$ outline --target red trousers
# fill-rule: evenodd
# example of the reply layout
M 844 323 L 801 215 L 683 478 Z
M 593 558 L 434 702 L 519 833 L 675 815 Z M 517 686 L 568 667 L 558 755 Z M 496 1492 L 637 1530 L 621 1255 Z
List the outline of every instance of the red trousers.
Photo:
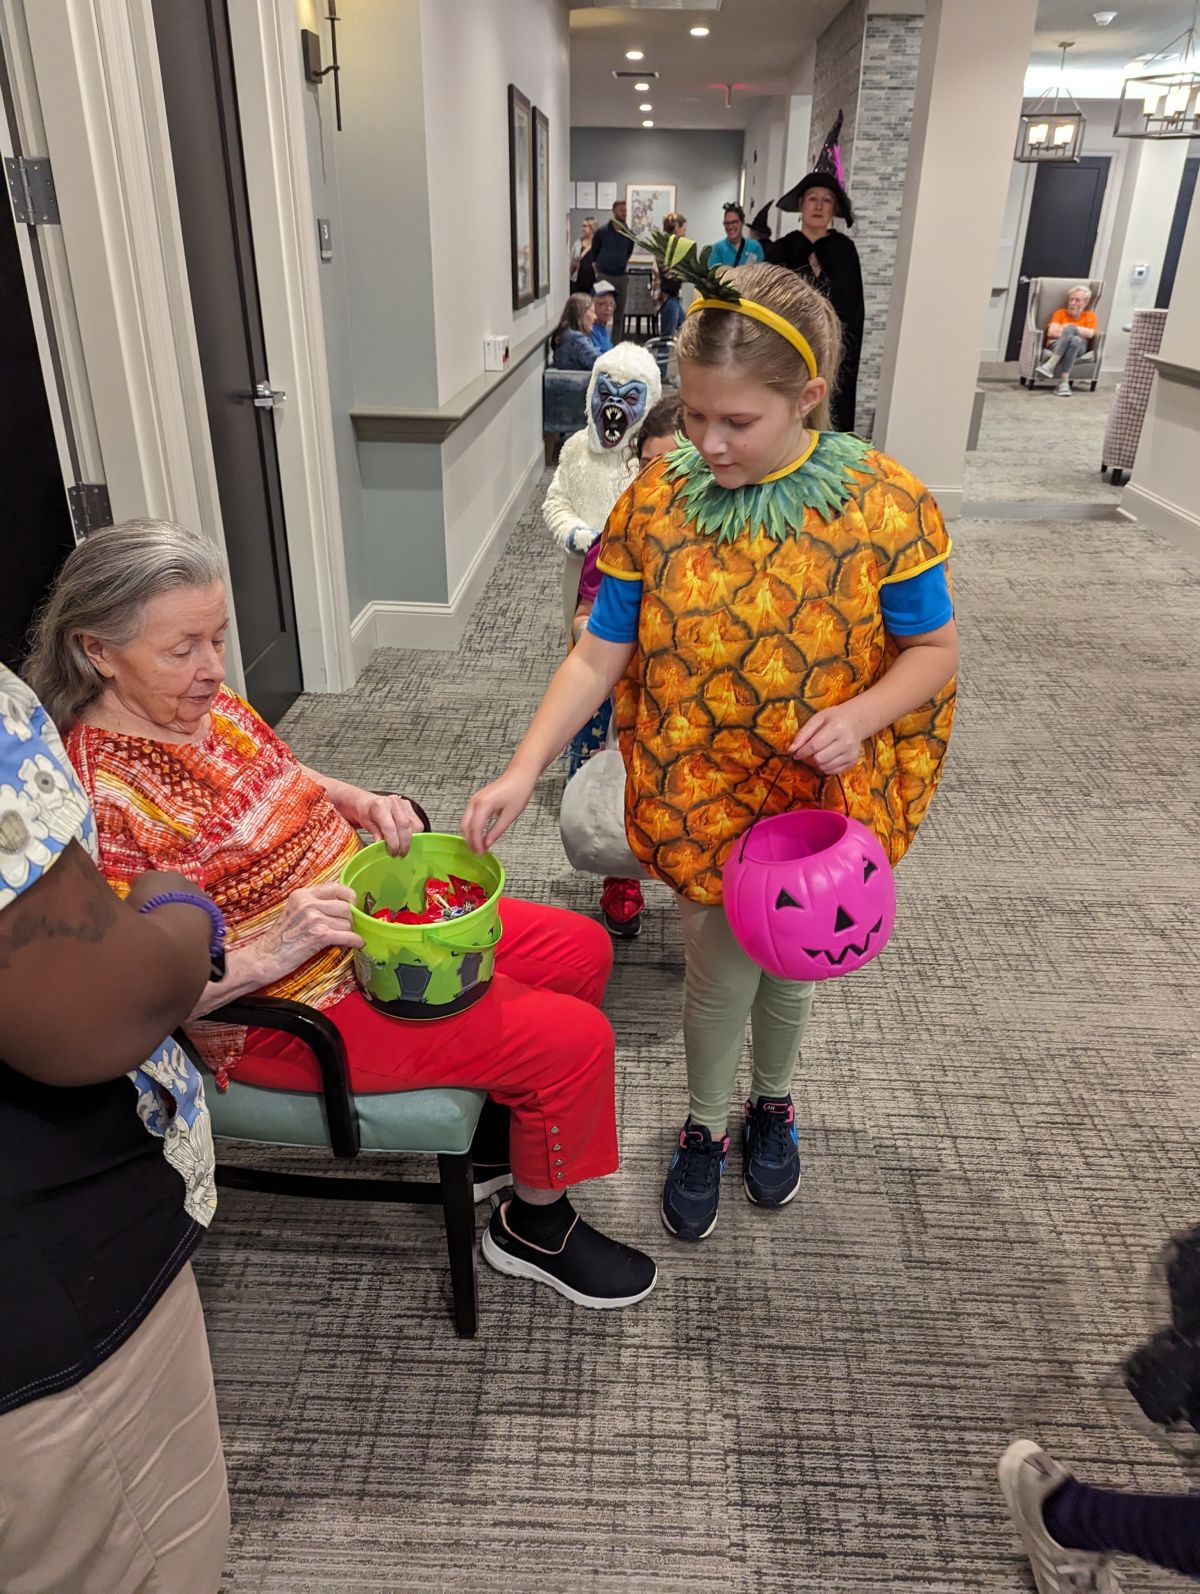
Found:
M 444 1086 L 482 1089 L 511 1111 L 510 1160 L 515 1179 L 536 1188 L 554 1189 L 613 1172 L 618 1165 L 614 1094 L 614 1042 L 611 1027 L 599 1008 L 612 964 L 611 940 L 599 924 L 570 912 L 505 898 L 500 905 L 503 929 L 492 986 L 481 1000 L 460 1014 L 436 1021 L 405 1022 L 380 1013 L 356 990 L 326 1011 L 346 1042 L 352 1090 L 365 1094 Z M 320 1076 L 304 1042 L 263 1028 L 251 1028 L 233 1077 L 246 1084 L 300 1091 L 318 1091 Z

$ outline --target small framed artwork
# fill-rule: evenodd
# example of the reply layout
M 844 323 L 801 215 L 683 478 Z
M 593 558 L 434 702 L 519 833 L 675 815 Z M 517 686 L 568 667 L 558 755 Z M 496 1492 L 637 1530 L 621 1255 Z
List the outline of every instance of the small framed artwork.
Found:
M 665 216 L 674 210 L 676 205 L 676 186 L 671 184 L 637 183 L 626 186 L 627 222 L 629 229 L 639 236 L 649 231 L 661 230 Z
M 508 85 L 510 198 L 513 308 L 518 309 L 531 304 L 535 297 L 535 233 L 533 167 L 533 128 L 531 103 L 513 84 Z
M 535 296 L 539 298 L 548 295 L 550 290 L 549 122 L 547 117 L 539 108 L 533 108 L 535 280 Z

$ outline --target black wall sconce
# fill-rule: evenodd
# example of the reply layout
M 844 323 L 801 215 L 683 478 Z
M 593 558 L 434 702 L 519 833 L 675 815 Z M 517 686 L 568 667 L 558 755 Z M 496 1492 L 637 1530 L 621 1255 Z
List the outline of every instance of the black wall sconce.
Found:
M 333 74 L 334 80 L 336 125 L 338 131 L 342 131 L 342 114 L 340 92 L 340 68 L 337 55 L 337 24 L 341 19 L 337 12 L 337 0 L 329 0 L 329 10 L 326 19 L 329 23 L 332 61 L 328 67 L 321 67 L 321 45 L 319 37 L 315 32 L 306 29 L 301 31 L 302 55 L 306 81 L 319 84 L 326 75 Z

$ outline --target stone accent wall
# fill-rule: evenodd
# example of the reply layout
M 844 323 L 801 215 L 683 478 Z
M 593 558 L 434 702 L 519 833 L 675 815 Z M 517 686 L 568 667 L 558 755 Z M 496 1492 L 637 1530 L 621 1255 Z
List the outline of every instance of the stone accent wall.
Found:
M 852 163 L 846 163 L 856 222 L 853 235 L 862 263 L 866 315 L 858 391 L 857 430 L 868 436 L 874 418 L 884 340 L 884 328 L 889 309 L 908 156 L 923 20 L 922 16 L 882 15 L 867 16 L 862 44 L 861 89 L 857 100 Z
M 846 174 L 850 174 L 854 145 L 868 0 L 851 0 L 817 40 L 808 169 L 812 169 L 826 136 L 840 109 L 844 112 L 841 151 Z M 789 187 L 805 174 L 787 172 L 786 182 Z

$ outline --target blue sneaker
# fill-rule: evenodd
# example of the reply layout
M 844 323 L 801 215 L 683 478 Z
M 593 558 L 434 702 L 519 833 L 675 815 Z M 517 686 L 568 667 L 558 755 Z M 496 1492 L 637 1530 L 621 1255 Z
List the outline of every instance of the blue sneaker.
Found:
M 782 1098 L 763 1097 L 756 1106 L 747 1100 L 744 1111 L 743 1143 L 744 1163 L 743 1181 L 746 1192 L 751 1202 L 768 1207 L 779 1207 L 791 1201 L 797 1192 L 800 1178 L 800 1164 L 793 1102 L 789 1095 Z
M 673 1156 L 663 1190 L 661 1213 L 664 1225 L 677 1238 L 698 1242 L 712 1233 L 717 1221 L 721 1177 L 730 1143 L 728 1135 L 715 1142 L 707 1128 L 694 1124 L 689 1117 L 679 1134 L 677 1148 Z

